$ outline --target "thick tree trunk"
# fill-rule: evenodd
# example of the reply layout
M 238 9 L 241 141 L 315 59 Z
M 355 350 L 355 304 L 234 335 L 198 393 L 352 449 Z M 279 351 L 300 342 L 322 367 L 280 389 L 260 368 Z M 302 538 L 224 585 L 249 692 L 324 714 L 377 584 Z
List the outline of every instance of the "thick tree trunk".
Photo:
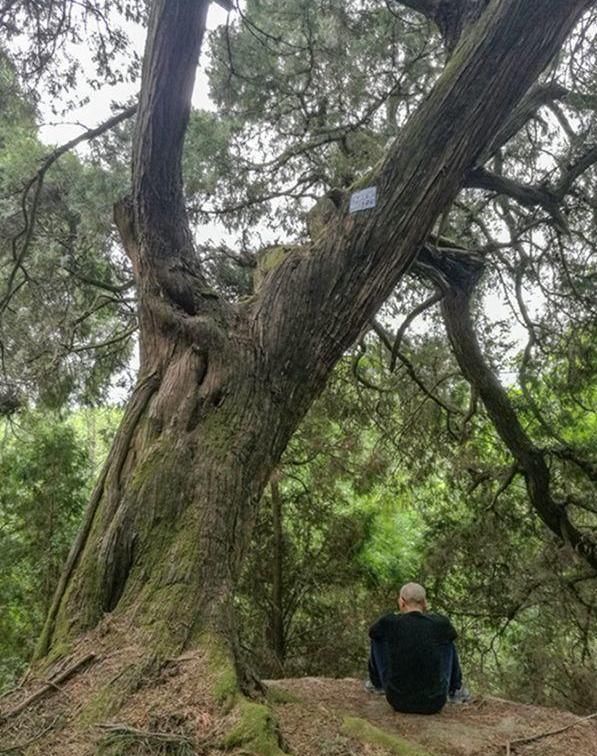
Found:
M 172 345 L 172 357 L 161 381 L 154 372 L 141 381 L 120 429 L 106 470 L 95 495 L 96 502 L 84 538 L 46 632 L 40 652 L 95 625 L 105 612 L 130 613 L 149 644 L 170 654 L 193 642 L 206 629 L 232 636 L 228 604 L 238 574 L 258 502 L 272 470 L 313 396 L 314 384 L 295 395 L 292 407 L 268 384 L 262 359 L 250 340 L 233 339 L 225 366 L 216 362 L 206 368 L 193 346 Z
M 493 3 L 462 42 L 436 86 L 369 182 L 377 185 L 377 206 L 369 212 L 349 214 L 347 197 L 335 220 L 311 249 L 291 255 L 268 276 L 255 299 L 235 307 L 208 287 L 194 252 L 184 208 L 180 163 L 193 83 L 208 2 L 195 0 L 155 0 L 152 8 L 134 144 L 132 198 L 118 207 L 115 216 L 136 276 L 140 300 L 141 376 L 56 594 L 39 649 L 40 655 L 97 623 L 105 611 L 129 619 L 149 651 L 168 654 L 196 641 L 205 630 L 231 635 L 229 606 L 259 498 L 289 439 L 335 365 L 408 268 L 439 212 L 453 199 L 465 175 L 562 42 L 577 18 L 595 0 L 503 0 Z

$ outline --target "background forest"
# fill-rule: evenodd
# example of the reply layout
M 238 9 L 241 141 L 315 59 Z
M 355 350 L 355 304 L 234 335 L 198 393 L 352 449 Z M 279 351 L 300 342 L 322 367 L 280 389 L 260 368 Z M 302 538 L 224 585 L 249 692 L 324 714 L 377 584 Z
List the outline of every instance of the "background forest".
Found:
M 236 601 L 244 653 L 262 677 L 364 675 L 368 624 L 393 606 L 398 586 L 414 578 L 427 585 L 433 609 L 450 614 L 459 631 L 461 655 L 469 687 L 521 700 L 552 704 L 582 712 L 597 708 L 597 580 L 594 570 L 547 529 L 531 505 L 520 462 L 502 438 L 453 354 L 438 305 L 440 297 L 414 269 L 341 362 L 294 437 L 267 488 Z M 0 246 L 0 687 L 11 687 L 26 668 L 82 513 L 121 416 L 118 400 L 130 389 L 136 342 L 136 303 L 130 270 L 112 223 L 112 205 L 126 192 L 133 106 L 116 102 L 110 123 L 84 135 L 85 152 L 55 151 L 39 139 L 40 115 L 50 100 L 62 118 L 83 91 L 137 79 L 138 55 L 119 66 L 133 28 L 145 21 L 145 3 L 89 3 L 89 18 L 70 16 L 66 35 L 52 4 L 31 4 L 30 35 L 23 34 L 8 2 L 0 13 Z M 445 52 L 438 35 L 421 15 L 392 3 L 322 0 L 250 0 L 210 34 L 206 60 L 212 104 L 192 113 L 185 153 L 187 204 L 212 286 L 238 300 L 249 296 L 288 250 L 315 237 L 334 212 L 336 196 L 365 178 L 442 69 Z M 597 22 L 589 16 L 517 112 L 518 124 L 487 157 L 491 168 L 477 168 L 435 231 L 451 250 L 475 249 L 485 268 L 474 299 L 474 321 L 486 365 L 499 380 L 525 432 L 547 461 L 555 497 L 582 533 L 595 534 L 595 360 L 594 241 L 597 237 Z M 85 38 L 93 51 L 93 72 L 79 66 L 73 48 Z

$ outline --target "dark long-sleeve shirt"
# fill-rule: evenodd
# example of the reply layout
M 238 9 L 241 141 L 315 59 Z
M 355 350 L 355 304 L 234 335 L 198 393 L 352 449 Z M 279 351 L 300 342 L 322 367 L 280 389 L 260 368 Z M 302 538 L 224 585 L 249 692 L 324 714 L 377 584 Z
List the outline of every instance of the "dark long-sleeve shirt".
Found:
M 387 677 L 385 685 L 387 700 L 396 711 L 415 713 L 434 713 L 440 710 L 446 701 L 446 683 L 442 675 L 442 647 L 456 639 L 457 633 L 447 617 L 441 615 L 414 611 L 400 614 L 388 614 L 383 616 L 370 627 L 369 634 L 372 640 L 382 643 L 388 664 Z

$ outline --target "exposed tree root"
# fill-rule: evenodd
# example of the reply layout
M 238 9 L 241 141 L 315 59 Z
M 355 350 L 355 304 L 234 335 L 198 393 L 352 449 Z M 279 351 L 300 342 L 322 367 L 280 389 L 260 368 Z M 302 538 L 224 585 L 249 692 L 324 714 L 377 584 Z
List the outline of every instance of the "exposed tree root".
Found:
M 181 734 L 166 732 L 146 730 L 129 726 L 124 724 L 106 723 L 97 725 L 107 733 L 97 744 L 98 755 L 106 756 L 113 754 L 120 754 L 124 752 L 131 754 L 137 753 L 142 755 L 166 753 L 170 756 L 192 756 L 196 753 L 194 739 Z
M 554 735 L 560 734 L 584 722 L 597 718 L 597 712 L 592 714 L 578 719 L 574 722 L 559 728 L 543 732 L 527 737 L 514 740 L 508 741 L 505 747 L 506 749 L 506 756 L 510 756 L 517 746 L 525 745 Z
M 96 653 L 88 653 L 82 658 L 48 681 L 40 688 L 16 706 L 4 713 L 0 713 L 0 722 L 5 721 L 15 716 L 37 701 L 43 696 L 50 691 L 55 691 L 60 684 L 87 664 L 96 658 Z
M 270 708 L 265 704 L 257 703 L 238 697 L 235 708 L 239 711 L 240 717 L 234 726 L 224 737 L 221 744 L 225 750 L 240 748 L 252 754 L 258 754 L 262 756 L 282 756 L 287 753 L 283 746 L 277 723 Z

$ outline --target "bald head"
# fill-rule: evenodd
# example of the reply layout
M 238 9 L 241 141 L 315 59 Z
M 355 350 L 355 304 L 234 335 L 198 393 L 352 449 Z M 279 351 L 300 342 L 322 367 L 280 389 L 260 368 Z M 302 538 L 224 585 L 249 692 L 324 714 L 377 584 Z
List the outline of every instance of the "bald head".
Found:
M 417 583 L 411 582 L 402 586 L 399 596 L 399 607 L 401 611 L 425 611 L 427 607 L 426 600 L 426 593 L 424 587 Z

